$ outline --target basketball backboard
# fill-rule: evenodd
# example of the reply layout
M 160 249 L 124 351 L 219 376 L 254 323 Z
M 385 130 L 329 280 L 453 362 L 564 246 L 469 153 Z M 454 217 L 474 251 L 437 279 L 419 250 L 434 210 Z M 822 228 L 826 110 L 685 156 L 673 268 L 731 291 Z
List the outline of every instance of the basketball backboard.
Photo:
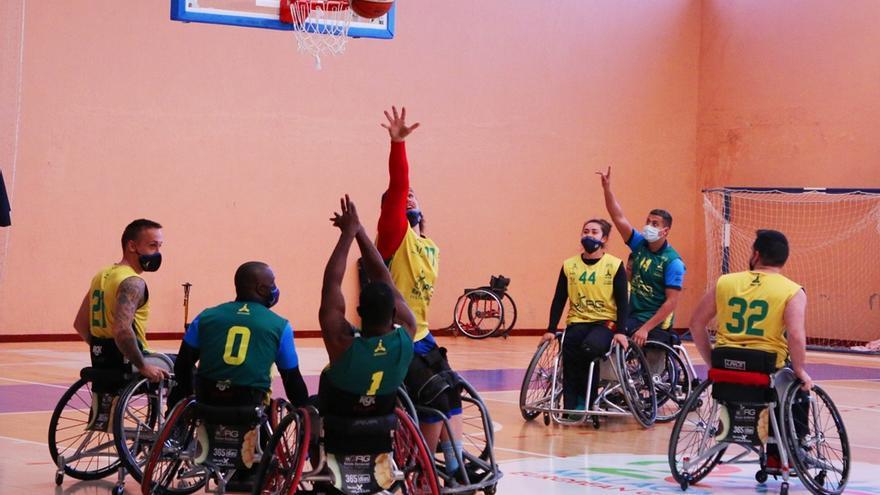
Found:
M 293 30 L 293 25 L 280 21 L 280 0 L 171 0 L 171 19 L 184 22 L 196 22 L 268 29 Z M 385 15 L 375 19 L 363 19 L 354 14 L 347 36 L 355 38 L 367 38 L 390 39 L 394 37 L 396 5 Z

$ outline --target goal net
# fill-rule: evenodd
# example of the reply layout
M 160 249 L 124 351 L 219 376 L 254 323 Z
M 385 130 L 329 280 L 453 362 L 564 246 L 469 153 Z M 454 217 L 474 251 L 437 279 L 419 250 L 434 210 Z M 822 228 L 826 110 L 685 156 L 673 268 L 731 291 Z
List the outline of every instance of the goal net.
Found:
M 880 210 L 880 190 L 724 188 L 703 190 L 707 249 L 708 283 L 713 284 L 721 274 L 748 269 L 756 229 L 773 229 L 783 232 L 789 240 L 790 256 L 783 270 L 784 274 L 804 287 L 808 296 L 806 323 L 807 341 L 812 346 L 830 348 L 847 348 L 880 339 Z

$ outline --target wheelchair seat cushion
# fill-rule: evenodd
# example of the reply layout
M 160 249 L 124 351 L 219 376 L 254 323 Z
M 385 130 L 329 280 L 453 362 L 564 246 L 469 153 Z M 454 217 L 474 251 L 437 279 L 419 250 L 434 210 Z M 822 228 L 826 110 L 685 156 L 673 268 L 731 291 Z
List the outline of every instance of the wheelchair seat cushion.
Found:
M 324 433 L 325 448 L 327 452 L 341 455 L 358 454 L 368 455 L 391 451 L 393 442 L 393 436 L 398 424 L 397 414 L 393 414 L 370 417 L 348 417 L 327 415 L 322 418 Z

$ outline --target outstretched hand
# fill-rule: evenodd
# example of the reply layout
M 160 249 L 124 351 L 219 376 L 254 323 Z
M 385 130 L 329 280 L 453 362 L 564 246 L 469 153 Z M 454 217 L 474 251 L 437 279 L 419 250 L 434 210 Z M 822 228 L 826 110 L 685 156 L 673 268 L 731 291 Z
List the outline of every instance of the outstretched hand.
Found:
M 341 213 L 334 212 L 334 216 L 330 219 L 333 225 L 341 230 L 343 234 L 354 236 L 362 226 L 359 220 L 355 205 L 347 195 L 340 199 Z
M 418 122 L 411 125 L 412 126 L 407 126 L 405 122 L 406 116 L 406 112 L 405 107 L 402 107 L 399 115 L 396 107 L 392 106 L 392 115 L 386 110 L 384 114 L 388 120 L 388 124 L 380 124 L 383 128 L 387 129 L 393 142 L 403 142 L 408 135 L 421 125 Z
M 603 188 L 606 188 L 610 187 L 611 173 L 611 166 L 608 165 L 607 172 L 603 173 L 602 171 L 597 171 L 596 174 L 600 175 Z

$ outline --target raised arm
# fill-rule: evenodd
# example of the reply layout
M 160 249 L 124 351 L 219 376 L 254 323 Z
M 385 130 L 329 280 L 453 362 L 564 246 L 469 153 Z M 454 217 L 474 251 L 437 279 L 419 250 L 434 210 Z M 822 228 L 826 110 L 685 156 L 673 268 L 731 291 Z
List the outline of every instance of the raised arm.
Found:
M 395 303 L 395 314 L 394 323 L 401 325 L 414 338 L 417 329 L 417 325 L 415 317 L 402 295 L 394 284 L 389 271 L 381 258 L 380 254 L 367 235 L 362 227 L 356 234 L 356 240 L 362 255 L 362 263 L 368 279 L 385 283 L 392 289 Z
M 622 209 L 611 188 L 611 167 L 609 166 L 606 173 L 600 171 L 596 172 L 600 176 L 603 189 L 606 208 L 616 228 L 622 236 L 625 242 L 629 242 L 632 235 L 633 229 L 630 223 L 625 216 Z
M 802 289 L 787 302 L 783 316 L 785 325 L 790 357 L 793 369 L 797 377 L 803 381 L 802 390 L 809 391 L 812 387 L 812 380 L 805 368 L 806 362 L 805 310 L 807 299 L 806 294 Z
M 89 344 L 90 342 L 90 326 L 89 322 L 90 312 L 90 294 L 87 292 L 77 312 L 73 325 L 74 328 L 83 341 Z
M 384 112 L 389 124 L 380 124 L 388 130 L 391 140 L 391 147 L 389 159 L 389 186 L 382 199 L 381 210 L 378 225 L 378 233 L 377 246 L 383 259 L 390 259 L 400 245 L 406 233 L 408 222 L 406 216 L 407 197 L 409 190 L 409 172 L 404 141 L 407 136 L 418 127 L 418 122 L 409 127 L 405 125 L 406 111 L 403 107 L 398 115 L 397 107 L 392 107 L 392 114 Z
M 111 329 L 115 343 L 124 356 L 137 368 L 142 375 L 151 381 L 157 382 L 166 377 L 168 372 L 157 367 L 145 363 L 133 329 L 134 315 L 138 308 L 146 302 L 146 285 L 143 279 L 139 277 L 134 276 L 124 279 L 117 289 L 117 298 L 113 324 Z
M 342 213 L 335 213 L 331 220 L 334 226 L 340 228 L 341 232 L 339 239 L 325 267 L 319 313 L 319 322 L 331 364 L 335 362 L 349 347 L 353 339 L 349 322 L 345 318 L 345 301 L 341 288 L 341 284 L 345 273 L 348 254 L 356 232 L 361 226 L 347 196 L 340 200 Z

